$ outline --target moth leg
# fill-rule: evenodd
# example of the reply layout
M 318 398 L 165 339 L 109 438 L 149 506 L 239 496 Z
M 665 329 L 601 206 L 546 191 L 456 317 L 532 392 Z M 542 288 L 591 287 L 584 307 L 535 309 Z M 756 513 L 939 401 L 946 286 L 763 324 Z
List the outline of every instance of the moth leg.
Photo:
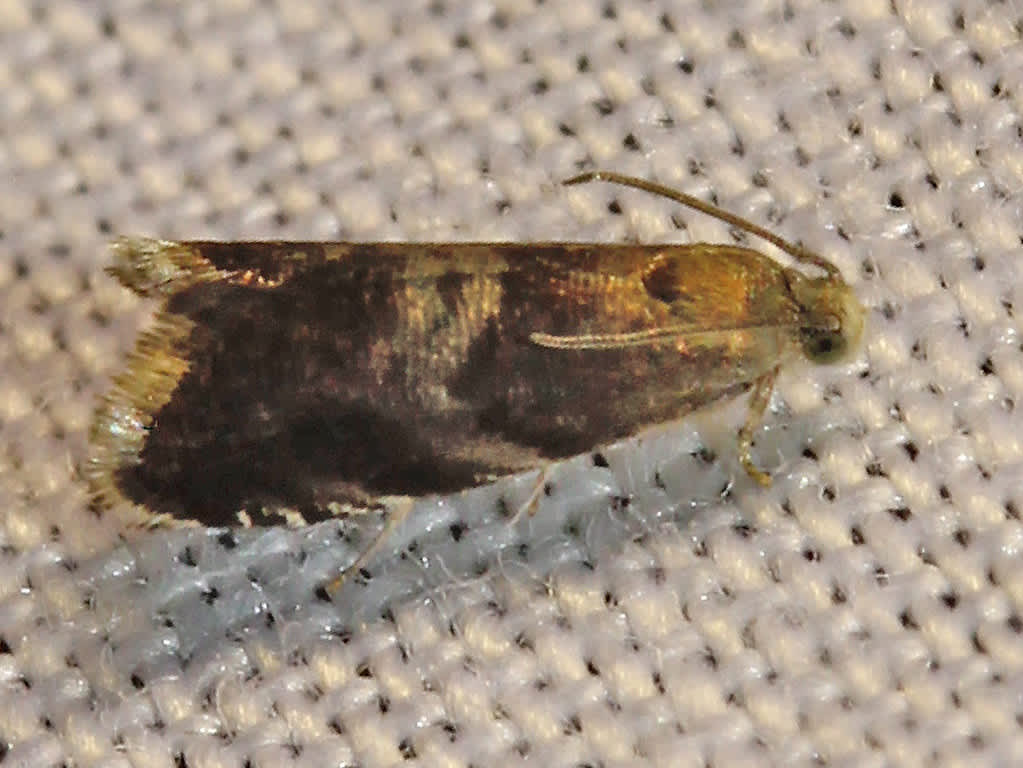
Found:
M 359 555 L 354 562 L 342 571 L 327 587 L 327 591 L 332 597 L 340 590 L 350 574 L 356 574 L 377 554 L 383 545 L 400 525 L 407 519 L 415 504 L 413 497 L 397 496 L 385 498 L 384 503 L 386 519 L 382 529 Z
M 755 380 L 748 403 L 748 411 L 746 420 L 738 434 L 738 453 L 740 462 L 748 475 L 763 487 L 769 487 L 772 481 L 770 475 L 758 467 L 754 462 L 752 456 L 752 450 L 753 433 L 761 423 L 772 393 L 772 391 L 780 368 L 776 367 Z
M 548 473 L 550 465 L 546 463 L 540 470 L 535 483 L 529 495 L 526 499 L 519 507 L 509 523 L 513 525 L 519 521 L 523 514 L 528 514 L 531 518 L 535 515 L 538 509 L 540 500 L 543 495 L 547 485 Z

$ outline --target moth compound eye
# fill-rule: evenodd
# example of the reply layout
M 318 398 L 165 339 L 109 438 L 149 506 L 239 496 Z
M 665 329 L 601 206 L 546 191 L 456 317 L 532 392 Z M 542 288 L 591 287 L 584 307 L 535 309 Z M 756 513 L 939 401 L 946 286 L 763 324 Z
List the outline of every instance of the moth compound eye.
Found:
M 794 279 L 790 277 L 790 289 L 797 304 L 802 311 L 801 326 L 798 337 L 805 357 L 817 364 L 832 364 L 848 358 L 858 347 L 864 327 L 864 309 L 851 289 L 837 278 Z
M 848 350 L 848 340 L 841 330 L 834 330 L 814 328 L 803 329 L 802 338 L 802 344 L 805 355 L 808 359 L 817 364 L 830 364 L 836 362 L 844 357 Z

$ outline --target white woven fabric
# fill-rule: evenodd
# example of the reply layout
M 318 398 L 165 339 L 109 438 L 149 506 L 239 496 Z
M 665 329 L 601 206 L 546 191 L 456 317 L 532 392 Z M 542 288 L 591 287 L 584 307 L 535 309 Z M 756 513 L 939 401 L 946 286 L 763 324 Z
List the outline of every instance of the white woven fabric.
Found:
M 1023 279 L 1021 263 L 1023 160 L 1023 17 L 1012 3 L 864 0 L 722 3 L 657 0 L 355 0 L 309 2 L 0 1 L 0 749 L 6 766 L 500 766 L 1023 765 Z M 606 452 L 609 469 L 585 456 L 559 467 L 537 517 L 510 526 L 504 513 L 529 495 L 530 476 L 420 504 L 365 583 L 351 583 L 334 602 L 314 592 L 380 523 L 257 532 L 193 531 L 132 536 L 86 513 L 86 489 L 77 475 L 94 403 L 153 311 L 102 273 L 105 242 L 118 233 L 217 238 L 729 240 L 727 227 L 662 200 L 600 184 L 563 190 L 556 181 L 591 167 L 634 173 L 710 198 L 834 259 L 870 311 L 864 351 L 849 365 L 787 372 L 757 439 L 757 456 L 776 478 L 766 491 L 745 478 L 734 457 L 741 401 Z

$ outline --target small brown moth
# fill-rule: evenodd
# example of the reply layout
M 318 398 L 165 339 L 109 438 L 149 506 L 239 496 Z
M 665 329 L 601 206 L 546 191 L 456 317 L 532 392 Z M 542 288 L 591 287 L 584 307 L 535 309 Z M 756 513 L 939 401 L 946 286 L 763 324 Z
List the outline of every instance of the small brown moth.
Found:
M 566 184 L 606 180 L 670 198 L 767 240 L 821 275 L 808 276 L 738 244 L 645 245 L 592 243 L 400 243 L 167 241 L 128 237 L 115 242 L 110 273 L 139 295 L 163 298 L 155 326 L 144 334 L 97 411 L 87 471 L 96 510 L 130 504 L 148 525 L 182 521 L 211 526 L 302 524 L 370 509 L 389 508 L 389 523 L 352 568 L 358 568 L 411 507 L 411 497 L 455 492 L 576 455 L 750 390 L 749 414 L 738 435 L 738 456 L 749 475 L 766 486 L 770 478 L 752 462 L 751 443 L 781 365 L 800 357 L 826 365 L 853 353 L 863 333 L 864 309 L 832 263 L 753 224 L 667 186 L 603 171 L 566 180 Z

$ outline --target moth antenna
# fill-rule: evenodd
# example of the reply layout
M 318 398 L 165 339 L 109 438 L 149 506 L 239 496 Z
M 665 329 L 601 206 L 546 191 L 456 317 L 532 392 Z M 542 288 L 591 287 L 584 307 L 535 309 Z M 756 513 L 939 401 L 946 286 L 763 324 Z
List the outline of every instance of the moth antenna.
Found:
M 603 350 L 652 345 L 667 339 L 676 338 L 690 340 L 706 338 L 742 330 L 754 330 L 774 328 L 783 328 L 782 324 L 760 324 L 746 326 L 705 330 L 688 325 L 668 326 L 632 332 L 607 334 L 557 335 L 540 332 L 531 333 L 529 338 L 532 343 L 545 348 L 570 350 Z
M 609 171 L 589 171 L 565 180 L 561 183 L 567 186 L 597 181 L 604 181 L 630 187 L 664 197 L 711 216 L 765 240 L 788 254 L 801 263 L 807 263 L 817 267 L 832 277 L 840 276 L 839 270 L 831 263 L 812 251 L 801 246 L 790 242 L 744 218 L 701 200 L 691 195 L 664 185 L 641 178 Z
M 601 334 L 567 335 L 557 335 L 540 332 L 530 333 L 530 341 L 537 345 L 545 348 L 587 350 L 613 349 L 653 344 L 663 339 L 685 335 L 687 329 L 692 330 L 691 326 L 669 326 L 632 332 Z

